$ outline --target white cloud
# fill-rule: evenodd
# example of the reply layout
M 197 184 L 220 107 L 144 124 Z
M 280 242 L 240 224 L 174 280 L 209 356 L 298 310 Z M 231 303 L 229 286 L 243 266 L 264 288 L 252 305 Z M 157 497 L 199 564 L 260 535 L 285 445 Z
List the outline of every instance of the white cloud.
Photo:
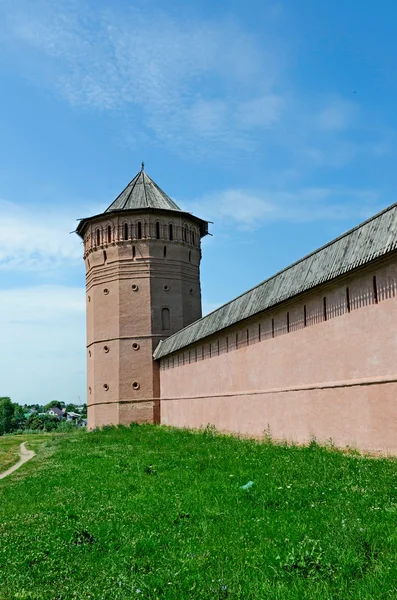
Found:
M 144 112 L 146 124 L 159 140 L 185 148 L 194 142 L 210 140 L 224 146 L 247 147 L 245 131 L 274 125 L 280 117 L 283 103 L 277 91 L 284 67 L 282 53 L 270 34 L 264 31 L 260 41 L 247 33 L 235 19 L 206 20 L 179 15 L 177 20 L 160 10 L 150 11 L 133 8 L 118 15 L 116 6 L 106 11 L 98 7 L 93 12 L 85 2 L 43 0 L 34 3 L 23 0 L 17 3 L 5 0 L 3 4 L 4 35 L 14 52 L 17 45 L 20 62 L 49 86 L 54 87 L 72 105 L 86 105 L 102 110 L 126 110 L 135 107 Z
M 0 210 L 2 217 L 2 234 L 0 238 L 0 270 L 43 271 L 52 271 L 62 265 L 65 266 L 82 259 L 82 245 L 76 235 L 68 233 L 77 225 L 74 217 L 48 211 L 44 209 L 35 210 L 19 206 L 8 201 L 0 200 Z
M 363 155 L 380 156 L 379 148 L 385 149 L 383 134 L 371 131 L 366 144 L 365 135 L 373 121 L 361 112 L 358 103 L 340 96 L 332 90 L 320 97 L 301 90 L 287 72 L 293 64 L 290 48 L 295 44 L 283 34 L 283 4 L 278 2 L 269 3 L 262 23 L 263 33 L 257 38 L 233 17 L 208 18 L 193 16 L 188 5 L 176 14 L 138 0 L 121 12 L 115 2 L 106 9 L 86 0 L 17 0 L 0 0 L 0 43 L 35 85 L 46 85 L 73 106 L 111 112 L 123 119 L 122 136 L 129 145 L 160 145 L 171 149 L 186 158 L 201 162 L 210 159 L 229 164 L 247 153 L 251 155 L 260 148 L 262 156 L 273 152 L 286 168 L 293 166 L 306 171 L 322 167 L 341 168 Z M 353 127 L 360 127 L 360 143 L 355 141 Z
M 72 287 L 43 285 L 29 288 L 0 290 L 0 326 L 2 342 L 0 346 L 0 395 L 10 396 L 12 400 L 22 403 L 45 403 L 52 399 L 76 402 L 78 396 L 85 400 L 85 289 Z
M 283 109 L 285 108 L 285 100 L 280 96 L 273 94 L 269 94 L 258 98 L 254 98 L 247 101 L 243 102 L 238 106 L 236 111 L 238 120 L 242 125 L 249 126 L 269 127 L 277 122 L 281 119 Z
M 358 111 L 358 107 L 353 102 L 349 102 L 339 98 L 331 100 L 314 115 L 314 123 L 320 130 L 336 132 L 334 131 L 342 131 L 348 128 L 352 123 Z
M 380 210 L 379 197 L 376 192 L 369 190 L 357 190 L 345 188 L 303 188 L 290 191 L 283 191 L 277 190 L 261 192 L 241 189 L 229 189 L 211 193 L 193 203 L 197 213 L 204 214 L 210 219 L 222 223 L 231 221 L 245 228 L 254 226 L 259 227 L 265 223 L 274 222 L 305 222 L 355 219 L 359 221 L 368 217 Z

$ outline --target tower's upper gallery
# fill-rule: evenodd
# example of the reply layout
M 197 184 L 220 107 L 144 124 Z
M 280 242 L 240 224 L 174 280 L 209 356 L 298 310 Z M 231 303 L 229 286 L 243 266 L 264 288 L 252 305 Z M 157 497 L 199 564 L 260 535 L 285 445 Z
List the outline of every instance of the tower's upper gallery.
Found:
M 208 234 L 208 222 L 180 209 L 174 201 L 144 172 L 142 164 L 142 168 L 104 212 L 90 217 L 81 219 L 75 232 L 83 239 L 88 223 L 92 221 L 98 221 L 113 215 L 128 212 L 155 212 L 171 212 L 182 217 L 184 216 L 197 222 L 202 237 Z

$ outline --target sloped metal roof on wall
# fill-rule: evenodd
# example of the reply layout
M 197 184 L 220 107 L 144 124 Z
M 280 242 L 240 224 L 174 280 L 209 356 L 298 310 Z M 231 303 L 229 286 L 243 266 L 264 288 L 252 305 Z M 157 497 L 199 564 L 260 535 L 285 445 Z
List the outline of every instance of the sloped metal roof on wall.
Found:
M 154 353 L 154 358 L 158 359 L 237 323 L 325 282 L 329 281 L 390 252 L 397 248 L 397 204 L 394 204 L 380 213 L 295 263 L 209 314 L 161 342 Z
M 142 169 L 133 179 L 105 211 L 104 213 L 122 210 L 132 210 L 150 208 L 167 210 L 182 211 L 177 205 Z

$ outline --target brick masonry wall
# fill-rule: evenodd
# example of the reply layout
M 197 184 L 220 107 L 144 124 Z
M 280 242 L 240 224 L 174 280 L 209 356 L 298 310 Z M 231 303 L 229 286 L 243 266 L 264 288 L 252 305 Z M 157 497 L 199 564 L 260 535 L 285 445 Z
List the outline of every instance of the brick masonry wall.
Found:
M 199 427 L 211 423 L 221 430 L 261 436 L 269 426 L 273 438 L 306 443 L 312 436 L 323 442 L 331 439 L 339 446 L 350 445 L 365 449 L 397 453 L 397 338 L 395 326 L 397 315 L 396 293 L 397 283 L 397 259 L 393 255 L 285 303 L 248 321 L 161 360 L 160 365 L 161 423 L 184 427 Z
M 159 215 L 135 212 L 110 218 L 104 215 L 91 223 L 86 232 L 84 242 L 86 268 L 88 393 L 88 423 L 90 429 L 109 424 L 128 424 L 133 421 L 144 422 L 159 421 L 159 365 L 152 360 L 153 352 L 159 341 L 201 317 L 200 262 L 201 253 L 199 232 L 195 222 L 188 222 L 178 215 Z M 172 224 L 172 240 L 168 233 Z M 169 310 L 167 319 L 162 313 Z

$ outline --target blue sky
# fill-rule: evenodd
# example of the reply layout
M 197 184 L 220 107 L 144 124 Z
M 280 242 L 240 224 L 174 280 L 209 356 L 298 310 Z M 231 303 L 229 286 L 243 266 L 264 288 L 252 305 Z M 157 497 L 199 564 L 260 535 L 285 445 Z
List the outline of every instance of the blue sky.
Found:
M 202 283 L 204 312 L 210 311 L 378 211 L 396 201 L 397 53 L 395 2 L 385 0 L 381 3 L 334 0 L 237 1 L 167 0 L 162 2 L 119 0 L 0 0 L 0 204 L 1 214 L 0 259 L 0 393 L 20 402 L 46 402 L 55 398 L 66 401 L 85 400 L 85 328 L 84 269 L 81 244 L 73 232 L 77 219 L 105 210 L 145 161 L 147 173 L 183 208 L 214 222 L 203 244 Z

